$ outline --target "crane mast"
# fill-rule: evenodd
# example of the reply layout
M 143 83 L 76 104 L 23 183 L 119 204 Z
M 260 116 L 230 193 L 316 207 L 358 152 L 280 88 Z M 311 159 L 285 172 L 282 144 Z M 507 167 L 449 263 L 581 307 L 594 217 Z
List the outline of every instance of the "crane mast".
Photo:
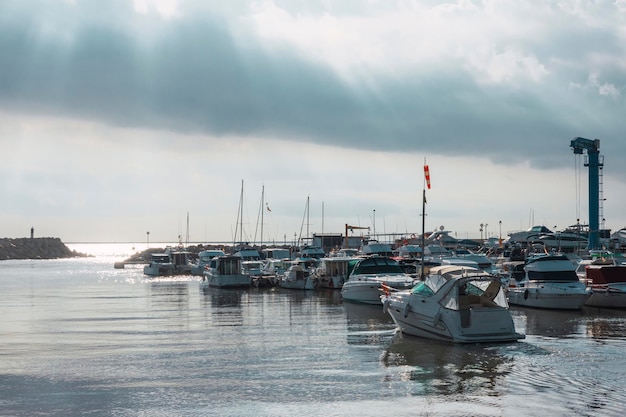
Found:
M 353 231 L 356 229 L 365 229 L 369 230 L 370 228 L 371 227 L 366 227 L 354 226 L 346 224 L 345 225 L 345 234 L 344 247 L 348 248 L 348 237 L 349 239 L 348 231 Z
M 588 156 L 588 160 L 585 164 L 588 168 L 588 185 L 589 189 L 588 193 L 589 215 L 589 232 L 588 249 L 599 249 L 599 226 L 600 188 L 600 168 L 603 167 L 603 162 L 600 161 L 600 155 L 599 151 L 600 145 L 600 140 L 596 139 L 592 140 L 579 137 L 575 137 L 571 142 L 570 146 L 573 150 L 574 154 L 582 154 L 585 150 Z

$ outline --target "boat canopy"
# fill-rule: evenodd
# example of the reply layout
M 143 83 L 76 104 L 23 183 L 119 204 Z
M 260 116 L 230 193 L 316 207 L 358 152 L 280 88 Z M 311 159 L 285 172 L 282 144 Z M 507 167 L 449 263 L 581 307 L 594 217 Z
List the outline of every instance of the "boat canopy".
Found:
M 437 295 L 442 298 L 438 302 L 446 309 L 455 310 L 466 308 L 470 305 L 508 307 L 506 295 L 500 281 L 495 276 L 478 271 L 473 268 L 454 266 L 433 267 L 430 274 L 426 276 L 424 281 L 416 285 L 410 292 L 426 297 Z

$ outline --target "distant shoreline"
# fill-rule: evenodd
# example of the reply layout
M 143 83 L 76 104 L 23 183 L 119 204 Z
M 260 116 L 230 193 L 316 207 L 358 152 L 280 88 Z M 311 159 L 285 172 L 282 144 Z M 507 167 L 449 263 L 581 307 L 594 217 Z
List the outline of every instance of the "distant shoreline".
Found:
M 0 260 L 15 260 L 38 259 L 56 259 L 65 258 L 86 257 L 90 256 L 70 249 L 59 238 L 47 237 L 33 238 L 0 238 Z

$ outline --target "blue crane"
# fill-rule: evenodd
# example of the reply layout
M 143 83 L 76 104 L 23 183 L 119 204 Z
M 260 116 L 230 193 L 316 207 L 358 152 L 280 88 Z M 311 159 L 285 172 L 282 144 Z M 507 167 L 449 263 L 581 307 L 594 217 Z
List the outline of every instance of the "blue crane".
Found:
M 589 210 L 589 232 L 588 249 L 599 249 L 599 203 L 600 199 L 599 194 L 599 170 L 603 165 L 599 157 L 600 139 L 591 140 L 579 137 L 575 137 L 571 142 L 570 146 L 573 150 L 574 154 L 582 154 L 586 150 L 588 156 L 588 160 L 585 164 L 588 168 L 588 178 L 589 190 L 588 194 Z

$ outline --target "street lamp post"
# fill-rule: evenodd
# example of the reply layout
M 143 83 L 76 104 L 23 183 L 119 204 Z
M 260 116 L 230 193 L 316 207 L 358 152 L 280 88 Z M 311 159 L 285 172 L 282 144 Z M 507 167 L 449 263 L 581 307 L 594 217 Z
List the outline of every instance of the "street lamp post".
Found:
M 480 225 L 481 240 L 481 244 L 484 243 L 483 240 L 483 228 L 484 224 L 482 222 Z
M 149 249 L 149 238 L 150 232 L 148 231 L 146 232 L 147 236 L 147 246 Z
M 499 224 L 499 246 L 502 247 L 502 222 L 500 219 Z

